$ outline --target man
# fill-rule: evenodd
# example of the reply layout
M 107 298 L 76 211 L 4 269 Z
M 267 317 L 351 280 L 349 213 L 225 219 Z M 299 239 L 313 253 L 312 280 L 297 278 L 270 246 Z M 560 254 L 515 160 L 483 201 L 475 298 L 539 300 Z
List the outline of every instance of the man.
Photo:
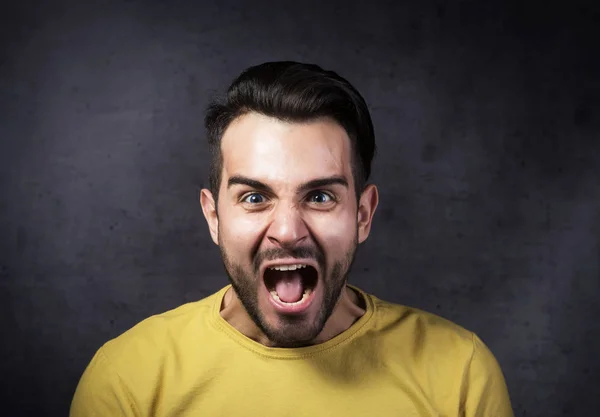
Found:
M 71 406 L 71 416 L 404 416 L 469 416 L 509 417 L 512 413 L 504 378 L 493 355 L 476 335 L 446 320 L 423 311 L 385 302 L 346 283 L 357 246 L 367 239 L 378 202 L 378 188 L 367 182 L 375 149 L 374 131 L 364 98 L 343 78 L 316 66 L 290 62 L 273 62 L 249 68 L 233 82 L 224 101 L 210 106 L 205 120 L 211 153 L 210 187 L 201 191 L 200 201 L 213 241 L 219 246 L 230 284 L 209 297 L 146 320 L 103 346 L 95 355 L 81 379 Z

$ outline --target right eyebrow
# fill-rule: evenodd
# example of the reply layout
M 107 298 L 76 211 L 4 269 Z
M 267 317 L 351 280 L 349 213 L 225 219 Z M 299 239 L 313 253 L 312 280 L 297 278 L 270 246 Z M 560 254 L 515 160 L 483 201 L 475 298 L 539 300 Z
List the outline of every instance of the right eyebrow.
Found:
M 250 178 L 238 175 L 233 175 L 235 176 L 230 177 L 228 181 L 228 189 L 236 185 L 245 185 L 260 191 L 267 193 L 274 194 L 272 188 L 265 184 L 257 180 Z

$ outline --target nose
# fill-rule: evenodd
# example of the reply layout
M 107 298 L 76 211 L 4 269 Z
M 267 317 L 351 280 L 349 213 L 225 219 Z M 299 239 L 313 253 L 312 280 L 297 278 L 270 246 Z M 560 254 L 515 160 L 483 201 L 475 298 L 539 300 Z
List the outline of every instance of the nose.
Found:
M 308 229 L 299 211 L 298 207 L 290 204 L 285 204 L 282 202 L 275 210 L 273 214 L 273 219 L 267 231 L 267 237 L 271 243 L 279 247 L 286 248 L 292 248 L 306 239 L 309 233 Z

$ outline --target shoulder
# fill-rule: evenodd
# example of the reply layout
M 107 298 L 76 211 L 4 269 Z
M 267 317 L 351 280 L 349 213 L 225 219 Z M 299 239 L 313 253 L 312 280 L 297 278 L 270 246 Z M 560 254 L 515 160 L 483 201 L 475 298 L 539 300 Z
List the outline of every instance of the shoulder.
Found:
M 414 373 L 427 375 L 430 369 L 435 369 L 445 375 L 452 375 L 455 380 L 461 377 L 473 357 L 475 346 L 475 334 L 456 323 L 440 316 L 417 308 L 381 300 L 375 296 L 367 294 L 373 310 L 368 337 L 377 341 L 379 345 L 383 347 L 382 351 L 385 362 L 389 364 L 401 363 L 403 367 L 411 367 Z
M 130 359 L 135 359 L 137 363 L 142 362 L 146 356 L 152 356 L 159 355 L 173 346 L 173 342 L 177 341 L 181 342 L 191 337 L 201 337 L 202 332 L 206 330 L 206 324 L 211 314 L 219 292 L 211 295 L 201 300 L 184 304 L 178 307 L 160 314 L 154 315 L 145 319 L 115 338 L 107 342 L 102 346 L 101 351 L 117 368 L 119 363 L 128 364 Z
M 432 350 L 436 351 L 442 348 L 447 351 L 448 347 L 462 351 L 469 356 L 473 351 L 475 334 L 450 320 L 435 314 L 417 308 L 385 301 L 373 295 L 367 294 L 373 306 L 374 329 L 383 336 L 401 340 L 404 345 L 408 343 L 421 350 Z
M 103 345 L 96 353 L 86 368 L 78 384 L 71 408 L 71 416 L 90 415 L 91 411 L 103 415 L 137 415 L 152 403 L 152 397 L 165 377 L 165 365 L 184 357 L 194 356 L 197 348 L 203 345 L 202 341 L 210 338 L 210 321 L 222 290 L 199 301 L 188 303 L 166 312 L 149 317 Z
M 411 368 L 410 374 L 421 383 L 423 387 L 431 387 L 430 395 L 439 403 L 452 410 L 461 410 L 462 415 L 470 416 L 481 415 L 512 417 L 510 401 L 503 374 L 495 357 L 487 346 L 476 334 L 453 322 L 438 315 L 415 308 L 383 301 L 372 295 L 367 295 L 372 302 L 374 323 L 371 328 L 379 340 L 379 345 L 384 346 L 383 354 L 388 364 L 392 367 Z
M 374 307 L 375 328 L 381 335 L 409 347 L 414 354 L 424 355 L 430 358 L 445 358 L 451 355 L 455 362 L 460 361 L 466 366 L 481 365 L 485 368 L 493 369 L 497 367 L 496 359 L 490 350 L 477 334 L 450 320 L 430 312 L 416 308 L 384 301 L 370 294 Z

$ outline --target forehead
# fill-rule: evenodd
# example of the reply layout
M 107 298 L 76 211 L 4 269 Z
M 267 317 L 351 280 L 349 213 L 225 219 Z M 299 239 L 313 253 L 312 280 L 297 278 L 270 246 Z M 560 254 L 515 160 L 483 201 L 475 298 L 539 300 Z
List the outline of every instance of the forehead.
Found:
M 243 175 L 261 180 L 284 181 L 289 183 L 301 182 L 319 177 L 343 175 L 351 182 L 351 147 L 350 140 L 346 132 L 341 126 L 331 119 L 319 119 L 304 123 L 290 123 L 274 118 L 254 113 L 249 113 L 235 120 L 224 133 L 221 144 L 223 162 L 224 178 L 233 175 Z

